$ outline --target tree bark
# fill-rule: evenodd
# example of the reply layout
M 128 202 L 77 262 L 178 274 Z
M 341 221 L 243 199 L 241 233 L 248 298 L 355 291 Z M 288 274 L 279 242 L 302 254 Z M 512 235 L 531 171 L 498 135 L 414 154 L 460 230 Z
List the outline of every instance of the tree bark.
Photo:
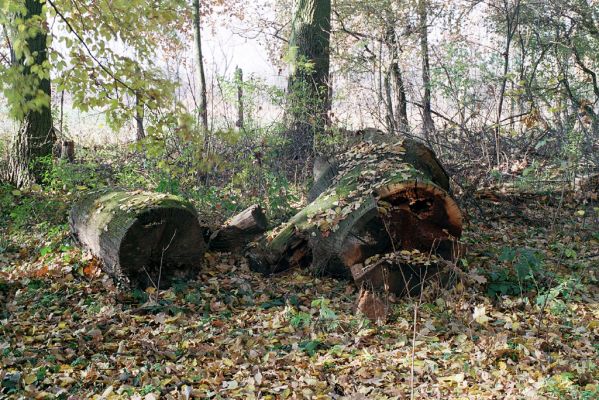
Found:
M 262 209 L 259 205 L 253 205 L 248 208 L 225 223 L 223 227 L 212 234 L 209 243 L 209 249 L 217 251 L 233 251 L 242 249 L 247 243 L 254 239 L 259 235 L 265 232 L 268 224 L 267 219 Z
M 324 131 L 327 121 L 330 104 L 329 94 L 330 88 L 329 74 L 330 58 L 330 52 L 329 48 L 331 24 L 331 0 L 299 0 L 295 11 L 290 42 L 290 55 L 291 73 L 288 83 L 289 99 L 290 105 L 287 113 L 289 124 L 288 134 L 290 154 L 291 159 L 302 160 L 307 156 L 312 155 L 315 135 Z
M 420 39 L 422 63 L 422 76 L 424 93 L 423 100 L 423 133 L 427 141 L 430 141 L 430 136 L 434 131 L 435 128 L 431 110 L 431 91 L 430 68 L 428 42 L 428 0 L 419 0 L 418 7 L 420 26 Z
M 51 100 L 51 89 L 49 73 L 40 78 L 37 72 L 32 71 L 33 66 L 39 67 L 48 62 L 48 58 L 46 41 L 48 36 L 43 25 L 34 35 L 26 39 L 27 50 L 33 57 L 33 64 L 26 63 L 26 55 L 12 53 L 14 66 L 20 69 L 24 82 L 34 82 L 32 87 L 17 106 L 27 109 L 24 115 L 19 128 L 13 138 L 9 153 L 9 160 L 6 180 L 19 187 L 28 185 L 43 177 L 44 167 L 37 161 L 41 158 L 52 155 L 52 150 L 55 139 L 50 106 Z M 25 0 L 26 14 L 21 16 L 25 21 L 43 17 L 45 1 L 35 0 Z M 42 105 L 37 107 L 31 107 L 32 101 L 42 98 Z M 17 82 L 18 86 L 23 82 Z
M 414 140 L 399 140 L 395 137 L 376 134 L 353 146 L 339 158 L 332 169 L 339 172 L 321 175 L 320 181 L 315 184 L 319 189 L 310 194 L 316 198 L 288 222 L 277 229 L 260 242 L 254 244 L 246 253 L 252 269 L 268 274 L 294 267 L 310 267 L 313 273 L 348 278 L 352 277 L 351 266 L 363 263 L 372 256 L 400 251 L 418 251 L 424 254 L 434 253 L 449 260 L 454 256 L 454 238 L 460 236 L 462 229 L 462 216 L 459 208 L 449 193 L 449 181 L 447 175 L 431 150 Z
M 504 63 L 503 64 L 503 72 L 499 94 L 499 100 L 497 108 L 497 114 L 494 133 L 495 139 L 495 156 L 497 165 L 501 164 L 501 124 L 503 112 L 503 106 L 504 102 L 508 76 L 511 45 L 514 36 L 516 32 L 519 21 L 520 1 L 516 0 L 513 10 L 510 9 L 509 0 L 504 0 L 503 2 L 505 15 L 506 27 L 506 39 L 505 48 L 503 54 Z
M 66 161 L 69 162 L 73 162 L 75 158 L 75 142 L 70 140 L 64 140 L 61 142 L 60 157 L 61 159 Z
M 193 0 L 193 19 L 194 39 L 196 58 L 197 82 L 197 90 L 199 99 L 198 110 L 198 120 L 203 128 L 206 132 L 208 129 L 207 93 L 205 73 L 203 59 L 201 35 L 201 21 L 200 4 L 199 0 Z
M 394 96 L 394 106 L 389 106 L 392 114 L 389 118 L 394 133 L 404 133 L 408 131 L 409 127 L 407 111 L 407 98 L 401 68 L 399 62 L 399 45 L 394 25 L 387 30 L 387 42 L 390 53 L 391 61 L 389 71 L 390 82 Z
M 141 141 L 146 137 L 144 125 L 144 105 L 141 100 L 141 96 L 139 92 L 135 91 L 135 110 L 136 132 L 136 137 L 137 141 Z
M 236 122 L 236 126 L 241 130 L 245 129 L 244 128 L 244 115 L 243 92 L 243 72 L 240 67 L 236 67 L 235 72 L 235 83 L 237 87 L 237 95 L 238 117 Z
M 176 279 L 192 279 L 197 275 L 206 246 L 196 212 L 190 203 L 176 196 L 158 193 L 107 191 L 102 191 L 89 194 L 72 207 L 69 218 L 71 229 L 81 243 L 103 262 L 103 269 L 118 282 L 127 286 L 145 288 L 150 286 L 163 288 L 170 286 Z

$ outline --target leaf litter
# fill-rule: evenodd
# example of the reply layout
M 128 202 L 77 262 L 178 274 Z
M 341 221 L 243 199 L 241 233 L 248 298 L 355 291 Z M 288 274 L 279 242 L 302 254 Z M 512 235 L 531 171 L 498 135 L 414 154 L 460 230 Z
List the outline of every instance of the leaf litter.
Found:
M 404 299 L 395 304 L 391 322 L 376 326 L 353 312 L 357 290 L 348 282 L 309 276 L 296 269 L 267 279 L 249 270 L 245 260 L 230 254 L 208 254 L 196 281 L 176 283 L 171 289 L 123 292 L 101 270 L 97 262 L 74 247 L 56 248 L 41 256 L 33 252 L 3 253 L 0 281 L 0 374 L 3 397 L 12 398 L 56 398 L 137 399 L 222 398 L 399 399 L 413 395 L 418 398 L 486 399 L 598 398 L 599 321 L 596 230 L 575 208 L 558 210 L 546 204 L 527 204 L 527 220 L 517 219 L 512 211 L 483 202 L 488 219 L 472 218 L 464 239 L 470 250 L 456 270 L 456 284 L 449 290 L 432 288 L 420 299 Z M 544 273 L 538 274 L 529 288 L 522 277 L 519 295 L 503 294 L 504 286 L 515 283 L 496 274 L 501 270 L 522 269 L 525 262 L 541 264 Z M 542 222 L 547 214 L 560 211 L 557 232 Z M 418 307 L 418 318 L 414 327 L 414 307 Z M 542 262 L 530 255 L 542 252 Z M 529 225 L 537 217 L 538 226 Z

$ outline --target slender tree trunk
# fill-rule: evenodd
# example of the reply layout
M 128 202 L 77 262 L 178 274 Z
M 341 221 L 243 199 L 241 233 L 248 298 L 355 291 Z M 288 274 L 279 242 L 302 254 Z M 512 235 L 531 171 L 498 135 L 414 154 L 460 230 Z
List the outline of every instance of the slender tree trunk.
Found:
M 395 109 L 396 125 L 400 133 L 404 133 L 409 131 L 409 125 L 407 111 L 407 99 L 404 82 L 399 64 L 396 61 L 392 66 L 391 73 L 396 101 L 395 102 Z
M 431 104 L 431 91 L 430 70 L 428 41 L 428 0 L 419 0 L 418 8 L 420 27 L 420 41 L 422 57 L 422 76 L 424 92 L 423 103 L 423 132 L 426 139 L 428 142 L 430 139 L 430 135 L 435 131 L 434 122 L 432 117 Z
M 394 108 L 393 112 L 394 116 L 393 121 L 394 131 L 397 133 L 407 132 L 409 128 L 407 110 L 407 98 L 402 73 L 399 61 L 399 45 L 394 27 L 389 27 L 387 34 L 387 40 L 390 52 L 391 62 L 389 72 L 394 95 Z
M 395 122 L 395 118 L 393 106 L 392 89 L 390 80 L 391 70 L 389 69 L 385 74 L 384 78 L 385 100 L 384 104 L 386 109 L 386 121 L 387 131 L 391 133 L 396 133 L 397 129 Z
M 201 124 L 202 128 L 206 131 L 208 130 L 208 117 L 206 87 L 206 82 L 203 59 L 201 36 L 200 11 L 200 5 L 199 0 L 193 0 L 193 21 L 194 37 L 196 56 L 197 80 L 197 90 L 199 99 L 198 110 L 198 120 Z
M 244 130 L 244 115 L 243 92 L 243 72 L 240 67 L 236 67 L 235 74 L 235 83 L 237 87 L 238 119 L 237 117 L 236 125 L 240 130 Z
M 330 0 L 299 0 L 295 12 L 290 43 L 291 74 L 289 78 L 288 87 L 290 95 L 290 107 L 288 112 L 291 158 L 298 160 L 313 154 L 314 138 L 316 134 L 323 132 L 327 123 L 327 115 L 330 107 L 329 94 L 330 89 L 329 72 L 330 58 L 329 54 L 331 4 Z
M 135 92 L 135 104 L 136 108 L 135 112 L 136 130 L 136 135 L 137 141 L 143 140 L 145 138 L 144 117 L 145 112 L 144 111 L 144 105 L 141 101 L 139 92 Z
M 51 100 L 51 89 L 49 73 L 40 78 L 37 72 L 32 71 L 32 66 L 40 66 L 48 62 L 47 46 L 46 41 L 47 35 L 42 26 L 33 36 L 26 39 L 26 44 L 34 60 L 33 64 L 26 63 L 25 55 L 14 56 L 13 60 L 15 67 L 20 69 L 24 81 L 34 82 L 30 94 L 25 95 L 22 104 L 16 105 L 29 109 L 33 101 L 41 98 L 43 101 L 42 105 L 26 111 L 20 123 L 20 127 L 14 136 L 11 144 L 7 174 L 8 181 L 19 187 L 28 185 L 42 178 L 44 170 L 42 165 L 37 162 L 40 158 L 52 155 L 52 150 L 55 139 L 50 106 Z M 43 17 L 45 1 L 35 0 L 25 0 L 26 14 L 21 16 L 26 20 Z
M 518 21 L 520 6 L 520 1 L 516 0 L 513 10 L 510 10 L 509 0 L 503 0 L 506 22 L 506 42 L 503 55 L 504 61 L 503 68 L 503 72 L 500 89 L 494 135 L 495 137 L 495 154 L 497 166 L 501 163 L 501 139 L 500 134 L 501 128 L 500 126 L 502 118 L 503 107 L 507 85 L 507 77 L 509 70 L 509 62 L 511 46 L 512 41 L 515 34 Z

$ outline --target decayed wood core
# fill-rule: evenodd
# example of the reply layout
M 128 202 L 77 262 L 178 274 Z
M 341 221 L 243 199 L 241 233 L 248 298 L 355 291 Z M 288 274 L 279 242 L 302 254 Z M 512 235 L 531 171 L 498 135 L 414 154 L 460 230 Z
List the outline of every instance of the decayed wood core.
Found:
M 461 213 L 454 200 L 444 192 L 431 185 L 415 182 L 409 182 L 381 190 L 382 197 L 378 201 L 379 206 L 375 212 L 368 213 L 358 220 L 345 238 L 340 255 L 342 262 L 346 267 L 361 263 L 375 254 L 384 254 L 401 250 L 419 250 L 426 253 L 434 253 L 446 259 L 452 259 L 454 238 L 461 236 Z

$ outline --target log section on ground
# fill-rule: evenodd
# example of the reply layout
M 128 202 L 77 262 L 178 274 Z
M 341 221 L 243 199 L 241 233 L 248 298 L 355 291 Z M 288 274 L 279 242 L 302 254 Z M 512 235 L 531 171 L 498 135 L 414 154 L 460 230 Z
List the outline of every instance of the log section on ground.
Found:
M 111 191 L 91 192 L 72 208 L 70 215 L 70 228 L 83 245 L 102 261 L 104 270 L 122 284 L 143 288 L 150 287 L 169 287 L 175 280 L 194 278 L 198 272 L 206 246 L 194 207 L 188 202 L 176 196 L 159 193 Z
M 223 227 L 212 234 L 209 243 L 209 249 L 217 251 L 233 251 L 242 249 L 246 244 L 267 230 L 267 219 L 262 209 L 259 205 L 253 205 L 235 216 L 225 223 Z
M 449 181 L 447 175 L 430 149 L 416 141 L 394 137 L 379 138 L 367 140 L 352 147 L 338 158 L 331 170 L 337 173 L 324 173 L 315 185 L 320 189 L 311 192 L 315 199 L 289 221 L 274 231 L 263 240 L 252 245 L 246 253 L 252 269 L 268 274 L 278 272 L 295 266 L 310 267 L 314 273 L 350 278 L 352 266 L 363 263 L 373 255 L 416 250 L 426 254 L 433 253 L 447 259 L 452 259 L 454 239 L 460 236 L 462 231 L 462 213 L 449 192 Z

